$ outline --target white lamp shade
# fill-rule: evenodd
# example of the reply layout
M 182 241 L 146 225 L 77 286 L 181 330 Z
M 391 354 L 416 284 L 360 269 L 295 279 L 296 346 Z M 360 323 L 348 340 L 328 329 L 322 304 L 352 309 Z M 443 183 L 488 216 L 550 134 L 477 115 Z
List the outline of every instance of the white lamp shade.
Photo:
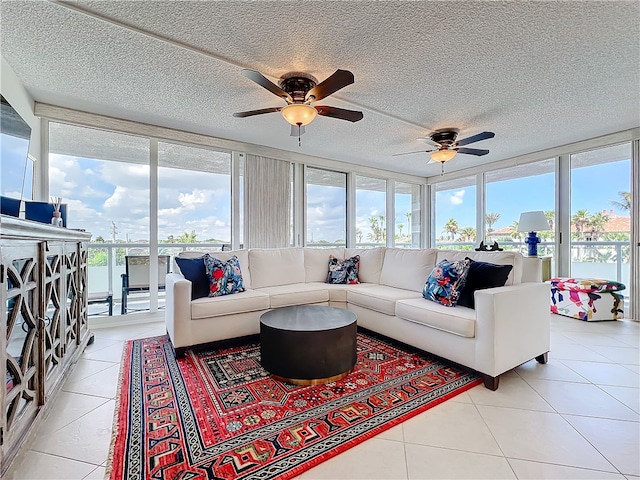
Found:
M 292 125 L 297 126 L 304 126 L 312 122 L 317 115 L 317 110 L 310 105 L 304 104 L 290 104 L 282 108 L 281 112 L 286 121 Z
M 550 229 L 549 223 L 543 211 L 532 211 L 521 213 L 517 231 L 520 232 L 535 232 L 551 230 Z
M 430 157 L 437 162 L 443 163 L 450 160 L 454 158 L 458 151 L 454 150 L 442 149 L 444 150 L 437 150 L 430 153 Z

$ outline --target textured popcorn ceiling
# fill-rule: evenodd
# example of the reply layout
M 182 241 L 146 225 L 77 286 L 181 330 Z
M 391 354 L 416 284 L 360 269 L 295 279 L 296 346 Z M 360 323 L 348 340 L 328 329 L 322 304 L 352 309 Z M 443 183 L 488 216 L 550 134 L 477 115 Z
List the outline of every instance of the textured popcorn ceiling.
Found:
M 423 176 L 438 175 L 440 164 L 429 164 L 427 153 L 395 157 L 391 154 L 428 149 L 427 145 L 415 140 L 440 127 L 459 127 L 461 139 L 485 130 L 494 131 L 497 137 L 470 146 L 492 150 L 485 158 L 460 155 L 446 165 L 448 172 L 640 126 L 640 2 L 632 1 L 499 2 L 371 1 L 314 2 L 297 0 L 272 2 L 106 1 L 1 1 L 1 52 L 36 101 L 338 160 Z M 339 68 L 353 71 L 356 82 L 319 103 L 364 111 L 364 119 L 356 124 L 319 116 L 307 129 L 300 148 L 283 118 L 277 113 L 241 119 L 232 117 L 233 112 L 284 105 L 283 101 L 242 76 L 241 68 L 257 69 L 273 81 L 288 71 L 305 71 L 322 80 Z

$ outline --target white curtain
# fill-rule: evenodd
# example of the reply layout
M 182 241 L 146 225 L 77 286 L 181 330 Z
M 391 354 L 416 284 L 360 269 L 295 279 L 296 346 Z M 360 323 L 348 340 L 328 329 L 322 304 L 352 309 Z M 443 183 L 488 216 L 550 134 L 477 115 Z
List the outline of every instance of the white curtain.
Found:
M 247 155 L 245 165 L 245 220 L 247 227 L 245 239 L 245 248 L 275 248 L 288 247 L 290 243 L 290 217 L 291 199 L 290 162 L 252 155 Z

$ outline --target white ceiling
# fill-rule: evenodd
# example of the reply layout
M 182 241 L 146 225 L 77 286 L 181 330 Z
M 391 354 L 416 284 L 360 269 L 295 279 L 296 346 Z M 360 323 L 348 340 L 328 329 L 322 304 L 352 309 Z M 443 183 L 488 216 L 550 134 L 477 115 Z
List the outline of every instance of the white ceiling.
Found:
M 257 2 L 79 1 L 72 4 L 50 1 L 1 1 L 1 53 L 36 101 L 183 130 L 421 176 L 438 175 L 440 164 L 427 164 L 427 153 L 392 158 L 393 154 L 429 148 L 415 139 L 443 127 L 460 128 L 460 139 L 487 130 L 495 132 L 497 137 L 469 146 L 491 149 L 486 157 L 459 155 L 446 165 L 449 172 L 640 126 L 640 1 L 480 2 L 442 1 L 263 1 Z M 356 83 L 323 100 L 322 104 L 364 111 L 364 120 L 354 123 L 319 116 L 308 128 L 299 148 L 284 119 L 277 113 L 240 119 L 232 116 L 233 112 L 284 105 L 283 101 L 241 75 L 241 68 L 257 69 L 274 82 L 287 71 L 306 71 L 322 81 L 339 68 L 353 71 Z

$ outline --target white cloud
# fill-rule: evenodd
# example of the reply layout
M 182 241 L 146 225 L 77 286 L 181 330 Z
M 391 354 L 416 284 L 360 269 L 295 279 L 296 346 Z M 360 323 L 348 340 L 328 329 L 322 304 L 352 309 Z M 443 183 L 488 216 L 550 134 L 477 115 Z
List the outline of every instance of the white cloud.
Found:
M 465 190 L 459 190 L 449 195 L 448 199 L 452 205 L 459 205 L 463 203 L 464 199 Z

